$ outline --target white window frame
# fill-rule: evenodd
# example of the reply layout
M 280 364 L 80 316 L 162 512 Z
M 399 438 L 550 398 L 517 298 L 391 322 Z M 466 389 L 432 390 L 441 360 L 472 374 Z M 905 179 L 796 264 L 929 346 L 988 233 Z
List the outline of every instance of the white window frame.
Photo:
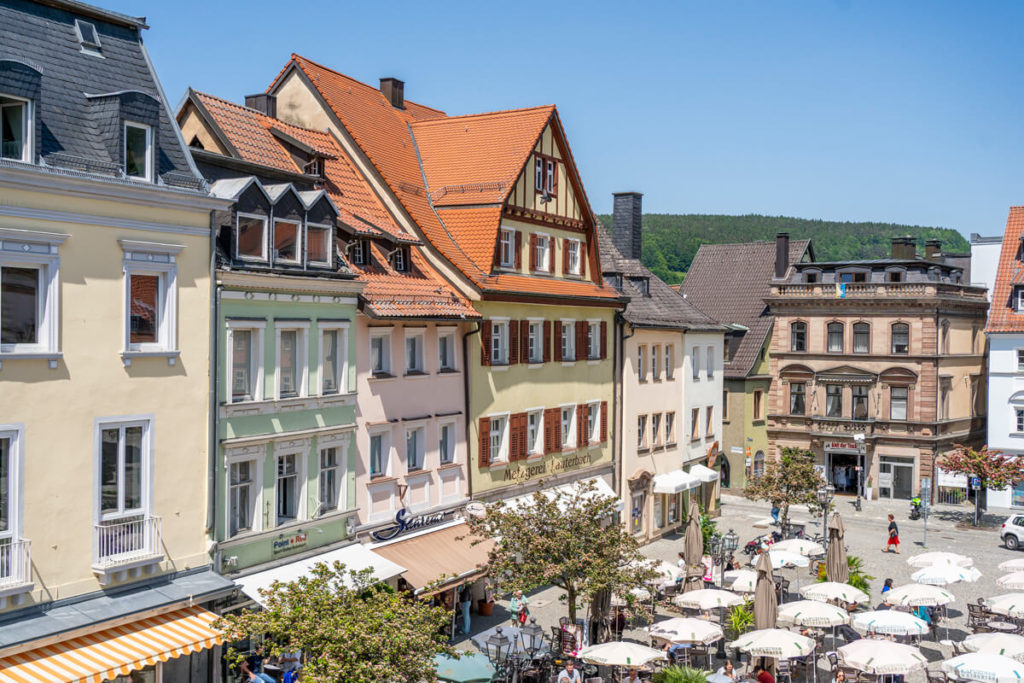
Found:
M 601 352 L 601 320 L 588 320 L 588 360 L 600 360 Z
M 32 163 L 34 156 L 34 135 L 35 131 L 34 120 L 35 109 L 33 100 L 10 95 L 0 92 L 0 97 L 11 102 L 0 104 L 0 109 L 20 106 L 24 107 L 22 126 L 22 135 L 23 143 L 22 155 L 20 159 L 4 158 L 4 161 L 14 161 L 24 163 Z
M 348 459 L 349 447 L 353 437 L 353 431 L 346 431 L 320 435 L 317 440 L 316 463 L 317 471 L 316 484 L 317 507 L 308 517 L 321 517 L 346 511 L 349 507 L 348 474 Z M 320 499 L 321 485 L 320 479 L 321 473 L 321 455 L 323 451 L 330 448 L 336 449 L 338 456 L 336 487 L 337 506 L 333 510 L 322 511 L 322 503 Z
M 153 490 L 153 415 L 127 415 L 114 417 L 98 418 L 94 419 L 94 481 L 93 486 L 94 508 L 94 523 L 128 518 L 137 516 L 150 517 L 152 512 Z M 141 459 L 142 463 L 141 492 L 141 508 L 103 513 L 101 489 L 102 473 L 102 431 L 112 429 L 122 429 L 139 426 L 143 427 L 142 432 Z M 124 451 L 123 446 L 119 446 L 119 477 L 123 475 L 123 465 Z
M 568 275 L 581 276 L 581 241 L 577 239 L 566 239 L 565 247 L 568 251 L 567 262 L 568 260 Z
M 662 413 L 652 413 L 650 417 L 652 440 L 652 446 L 657 447 L 663 445 L 661 435 Z
M 509 354 L 509 327 L 510 318 L 492 318 L 491 341 L 491 364 L 501 366 L 509 365 L 510 361 Z
M 563 404 L 559 406 L 560 410 L 559 415 L 561 431 L 561 446 L 562 451 L 571 450 L 577 447 L 577 426 L 578 412 L 576 404 Z M 567 410 L 568 412 L 568 425 L 566 419 Z
M 306 499 L 306 456 L 307 448 L 275 446 L 273 465 L 274 486 L 273 527 L 275 528 L 307 520 Z M 278 506 L 279 486 L 279 480 L 278 469 L 280 460 L 287 457 L 295 457 L 295 476 L 296 496 L 295 505 L 295 517 L 284 521 L 279 520 Z M 308 441 L 303 441 L 304 445 L 308 447 Z
M 637 449 L 642 450 L 648 448 L 647 432 L 648 420 L 648 415 L 637 415 Z
M 301 265 L 303 261 L 304 246 L 302 221 L 298 220 L 281 218 L 275 218 L 273 222 L 273 234 L 271 243 L 275 245 L 273 251 L 273 264 L 279 263 L 290 265 Z M 295 225 L 296 242 L 295 247 L 296 257 L 293 259 L 280 258 L 277 253 L 276 242 L 276 232 L 280 223 Z
M 454 419 L 438 420 L 437 425 L 438 465 L 444 465 L 453 464 L 458 462 L 458 453 L 457 420 Z M 445 453 L 442 447 L 442 436 L 446 428 L 450 429 L 450 434 L 449 445 L 450 453 Z
M 262 518 L 260 514 L 262 497 L 262 458 L 248 455 L 244 456 L 225 457 L 227 496 L 225 515 L 225 538 L 234 538 L 260 532 L 262 528 Z M 251 517 L 251 525 L 249 529 L 241 530 L 236 533 L 232 534 L 232 506 L 233 486 L 231 482 L 231 468 L 236 465 L 248 462 L 254 476 L 248 485 L 251 489 L 250 511 Z
M 695 382 L 700 380 L 700 372 L 701 368 L 700 365 L 701 347 L 695 345 L 691 350 L 691 358 L 692 378 Z
M 282 400 L 281 392 L 281 333 L 287 331 L 296 331 L 296 369 L 297 395 L 283 400 L 307 397 L 309 393 L 309 366 L 308 355 L 309 351 L 308 336 L 310 325 L 309 321 L 282 321 L 274 325 L 275 339 L 274 394 L 276 400 Z
M 384 478 L 392 476 L 392 465 L 391 440 L 392 434 L 389 426 L 381 426 L 375 428 L 371 427 L 368 431 L 367 472 L 367 476 L 371 480 L 378 478 Z M 377 473 L 373 473 L 372 464 L 372 441 L 375 436 L 381 436 L 381 471 Z
M 1017 360 L 1016 371 L 1019 373 L 1024 372 L 1024 348 L 1020 348 L 1016 350 L 1016 356 Z
M 1017 312 L 1024 312 L 1024 287 L 1017 287 Z
M 665 379 L 670 381 L 674 379 L 674 344 L 666 344 L 664 348 Z
M 456 350 L 457 346 L 457 328 L 453 327 L 436 327 L 437 335 L 437 352 L 438 372 L 447 373 L 451 373 L 458 372 L 458 354 Z M 441 355 L 441 339 L 447 339 L 450 358 L 447 365 Z
M 588 444 L 595 444 L 600 443 L 600 413 L 601 401 L 592 401 L 588 403 L 588 423 L 587 428 L 588 440 Z
M 714 361 L 715 355 L 714 350 L 714 346 L 707 346 L 705 350 L 705 368 L 707 379 L 711 381 L 714 377 Z
M 364 239 L 356 239 L 353 243 L 351 257 L 352 265 L 362 266 L 367 264 L 368 258 L 368 242 Z
M 675 411 L 669 411 L 664 414 L 663 420 L 665 436 L 664 443 L 667 445 L 676 444 L 675 431 L 676 415 Z
M 346 509 L 343 500 L 344 480 L 344 459 L 345 451 L 340 445 L 319 444 L 317 455 L 317 486 L 318 508 L 315 515 L 319 517 Z M 323 493 L 325 487 L 324 477 L 326 473 L 333 471 L 334 476 L 334 485 L 331 494 L 335 500 L 335 505 L 331 508 L 325 509 L 325 503 Z M 336 463 L 332 466 L 324 467 L 324 457 L 327 452 L 332 450 L 336 453 Z
M 515 266 L 515 252 L 516 230 L 502 227 L 500 231 L 499 266 L 502 268 L 513 269 Z
M 153 182 L 154 178 L 154 148 L 153 129 L 149 125 L 133 121 L 124 121 L 122 140 L 123 146 L 123 164 L 122 168 L 127 178 L 149 182 Z M 127 175 L 127 153 L 128 149 L 127 134 L 129 128 L 136 128 L 144 130 L 146 134 L 146 159 L 145 167 L 146 171 L 144 176 L 131 176 Z
M 544 411 L 543 407 L 535 407 L 525 411 L 527 415 L 527 455 L 542 455 L 544 452 Z M 531 439 L 530 428 L 530 417 L 536 417 L 536 430 Z
M 334 242 L 333 235 L 333 229 L 331 225 L 306 221 L 305 226 L 305 236 L 302 241 L 305 248 L 300 254 L 302 259 L 309 265 L 324 267 L 331 267 L 333 263 Z M 327 261 L 316 261 L 308 258 L 309 230 L 310 228 L 327 231 L 327 243 L 326 247 Z
M 510 412 L 488 415 L 488 419 L 490 448 L 489 446 L 490 463 L 507 463 L 509 460 L 510 438 Z M 494 441 L 495 431 L 498 432 L 499 446 L 495 454 Z M 495 430 L 495 422 L 499 421 L 499 429 Z
M 403 358 L 405 375 L 419 375 L 426 374 L 426 351 L 425 346 L 426 336 L 426 332 L 425 328 L 405 328 L 404 332 L 403 351 Z M 417 351 L 415 355 L 416 365 L 410 365 L 409 360 L 409 347 L 410 341 L 414 341 Z
M 661 381 L 661 345 L 657 344 L 651 345 L 651 359 L 652 381 Z
M 637 378 L 639 382 L 647 382 L 646 371 L 646 358 L 648 353 L 647 349 L 648 349 L 647 345 L 642 344 L 638 345 L 637 358 Z
M 267 262 L 268 245 L 270 237 L 269 220 L 268 216 L 263 215 L 240 212 L 236 214 L 236 219 L 234 233 L 234 253 L 236 258 L 243 261 L 262 262 Z M 259 256 L 245 255 L 241 254 L 238 247 L 239 233 L 239 219 L 244 218 L 261 221 L 263 225 L 263 236 L 261 242 L 261 252 Z
M 24 497 L 23 485 L 24 481 L 24 460 L 22 455 L 24 446 L 24 424 L 0 424 L 0 439 L 9 439 L 9 478 L 8 487 L 9 523 L 7 531 L 0 531 L 0 539 L 19 540 L 22 536 L 23 503 Z
M 400 246 L 394 250 L 391 261 L 393 269 L 398 272 L 408 272 L 410 264 L 407 262 L 410 255 L 406 247 L 402 247 Z
M 341 395 L 349 393 L 348 388 L 349 365 L 348 352 L 348 331 L 350 323 L 346 321 L 317 321 L 318 335 L 318 356 L 317 391 L 318 395 Z M 330 394 L 325 394 L 323 387 L 326 369 L 325 354 L 328 346 L 324 343 L 324 337 L 326 332 L 337 332 L 339 337 L 338 344 L 338 361 L 336 370 L 338 375 L 335 379 L 337 391 Z
M 266 321 L 229 319 L 226 322 L 226 349 L 224 365 L 226 369 L 224 402 L 227 404 L 247 402 L 242 400 L 235 401 L 233 395 L 234 358 L 233 349 L 233 339 L 235 331 L 249 331 L 252 339 L 251 349 L 252 353 L 251 366 L 249 370 L 253 385 L 250 401 L 255 402 L 264 400 L 263 394 L 264 388 L 264 375 L 263 348 L 266 325 Z
M 119 240 L 124 254 L 123 264 L 124 326 L 123 348 L 125 354 L 154 352 L 177 353 L 177 277 L 176 256 L 185 247 L 178 245 Z M 158 303 L 160 312 L 156 343 L 131 343 L 131 302 L 130 279 L 132 275 L 157 276 L 159 284 Z
M 910 395 L 909 388 L 905 386 L 890 386 L 890 421 L 908 421 Z M 892 393 L 897 390 L 902 390 L 903 396 L 901 400 L 903 404 L 903 417 L 897 417 L 895 409 L 896 402 Z
M 535 191 L 540 192 L 544 190 L 545 182 L 545 168 L 544 159 L 539 156 L 535 156 Z
M 563 363 L 571 363 L 576 361 L 576 327 L 577 321 L 574 319 L 561 319 L 561 338 L 558 342 L 561 344 L 562 354 L 561 358 Z
M 37 341 L 33 343 L 0 344 L 0 361 L 6 355 L 59 354 L 59 280 L 60 264 L 59 247 L 69 235 L 63 234 L 0 228 L 0 267 L 39 269 L 39 300 L 37 312 Z
M 405 464 L 407 474 L 418 474 L 424 472 L 427 468 L 426 459 L 427 455 L 426 438 L 427 433 L 425 421 L 419 421 L 406 423 L 404 431 L 405 441 L 404 440 Z M 418 467 L 413 468 L 410 464 L 409 441 L 410 433 L 417 433 L 416 442 L 415 446 L 416 450 L 415 455 L 417 459 Z
M 537 237 L 536 244 L 536 253 L 535 257 L 536 267 L 536 271 L 545 272 L 550 272 L 552 237 L 546 233 L 536 233 Z
M 544 326 L 544 320 L 532 318 L 528 320 L 528 360 L 529 364 L 539 364 L 543 363 L 544 353 L 544 338 L 543 334 Z
M 1016 429 L 1016 433 L 1024 433 L 1024 407 L 1017 406 L 1015 407 Z
M 369 348 L 368 358 L 370 363 L 369 370 L 371 377 L 375 375 L 392 375 L 392 357 L 391 340 L 393 329 L 392 327 L 381 327 L 379 328 L 369 328 L 368 340 Z M 373 345 L 375 339 L 381 339 L 381 354 L 382 366 L 380 370 L 376 370 L 373 366 Z

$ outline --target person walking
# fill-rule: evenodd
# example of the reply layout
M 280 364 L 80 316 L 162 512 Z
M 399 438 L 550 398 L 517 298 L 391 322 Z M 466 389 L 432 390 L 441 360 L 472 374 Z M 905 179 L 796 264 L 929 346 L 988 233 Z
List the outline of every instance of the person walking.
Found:
M 529 600 L 523 594 L 522 590 L 516 590 L 510 602 L 510 609 L 513 625 L 520 626 L 525 623 L 529 613 Z
M 472 590 L 469 583 L 463 585 L 460 591 L 459 596 L 463 619 L 462 632 L 467 636 L 470 632 L 470 625 L 471 619 L 470 614 L 470 610 L 472 602 Z
M 894 519 L 894 515 L 890 513 L 888 517 L 889 522 L 888 527 L 888 540 L 883 552 L 890 552 L 894 547 L 896 553 L 899 554 L 899 543 L 898 526 Z

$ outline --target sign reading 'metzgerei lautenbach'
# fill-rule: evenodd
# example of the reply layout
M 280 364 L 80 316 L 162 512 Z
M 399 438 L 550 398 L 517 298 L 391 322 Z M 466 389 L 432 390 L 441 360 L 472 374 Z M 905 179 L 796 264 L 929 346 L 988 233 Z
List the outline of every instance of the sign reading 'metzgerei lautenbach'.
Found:
M 395 538 L 403 533 L 442 523 L 453 512 L 449 510 L 431 514 L 414 516 L 409 514 L 408 509 L 404 508 L 396 512 L 394 524 L 377 531 L 372 532 L 371 536 L 377 541 L 387 541 Z

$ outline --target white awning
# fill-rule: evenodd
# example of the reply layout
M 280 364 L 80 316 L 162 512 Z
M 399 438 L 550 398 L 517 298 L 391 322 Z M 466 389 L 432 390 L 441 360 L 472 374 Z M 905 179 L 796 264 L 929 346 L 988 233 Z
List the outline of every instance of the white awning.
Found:
M 698 478 L 679 469 L 667 473 L 655 475 L 653 482 L 653 492 L 657 494 L 665 494 L 670 495 L 677 494 L 686 490 L 693 489 L 699 486 L 701 482 Z
M 258 590 L 270 588 L 274 581 L 291 582 L 309 573 L 315 564 L 322 562 L 332 565 L 336 561 L 343 563 L 347 570 L 359 571 L 372 568 L 374 578 L 380 581 L 385 581 L 404 573 L 407 569 L 356 543 L 354 544 L 303 559 L 239 578 L 234 580 L 250 598 L 263 605 L 264 601 Z
M 611 487 L 603 478 L 598 477 L 588 481 L 594 484 L 595 488 L 586 494 L 588 497 L 601 496 L 615 498 L 616 502 L 616 510 L 621 512 L 624 508 L 624 504 Z M 547 488 L 541 492 L 553 499 L 558 491 L 571 494 L 575 491 L 576 483 L 575 481 L 555 487 Z M 512 498 L 506 501 L 506 505 L 511 508 L 515 508 L 526 503 L 532 499 L 533 493 Z
M 702 482 L 709 483 L 718 480 L 719 474 L 717 471 L 700 464 L 695 464 L 690 467 L 689 474 L 697 478 Z

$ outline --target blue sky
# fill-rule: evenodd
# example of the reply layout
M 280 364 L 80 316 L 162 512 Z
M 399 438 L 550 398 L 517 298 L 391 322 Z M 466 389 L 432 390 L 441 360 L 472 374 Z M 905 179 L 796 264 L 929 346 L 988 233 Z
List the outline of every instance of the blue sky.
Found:
M 762 214 L 845 220 L 872 220 L 951 227 L 965 233 L 1002 234 L 1009 204 L 1024 204 L 1024 94 L 1019 29 L 1024 23 L 1024 2 L 728 1 L 648 3 L 468 2 L 246 2 L 179 0 L 93 0 L 111 9 L 148 17 L 151 28 L 144 36 L 170 100 L 176 103 L 188 85 L 235 101 L 265 88 L 294 51 L 372 84 L 383 75 L 404 79 L 406 97 L 457 114 L 557 103 L 591 201 L 598 212 L 609 211 L 612 191 L 642 190 L 646 212 Z

